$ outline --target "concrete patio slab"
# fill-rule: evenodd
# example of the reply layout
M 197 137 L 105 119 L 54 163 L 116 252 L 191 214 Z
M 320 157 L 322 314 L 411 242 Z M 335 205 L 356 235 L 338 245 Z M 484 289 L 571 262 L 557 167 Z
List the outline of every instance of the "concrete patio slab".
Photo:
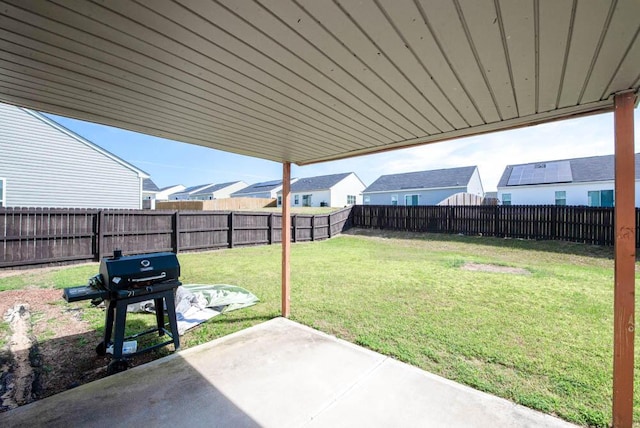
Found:
M 0 414 L 0 427 L 41 426 L 54 427 L 175 426 L 194 427 L 337 427 L 341 426 L 502 427 L 572 427 L 566 422 L 455 383 L 285 319 L 277 318 L 245 330 L 65 392 Z

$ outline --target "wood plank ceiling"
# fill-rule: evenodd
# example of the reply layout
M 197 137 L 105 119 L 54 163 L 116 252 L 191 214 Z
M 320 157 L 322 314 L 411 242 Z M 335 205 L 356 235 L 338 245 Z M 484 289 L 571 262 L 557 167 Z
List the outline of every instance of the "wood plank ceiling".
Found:
M 0 101 L 57 114 L 270 160 L 306 164 L 530 124 L 569 116 L 612 110 L 612 93 L 628 90 L 638 91 L 640 84 L 640 0 L 163 0 L 107 1 L 57 0 L 0 0 Z

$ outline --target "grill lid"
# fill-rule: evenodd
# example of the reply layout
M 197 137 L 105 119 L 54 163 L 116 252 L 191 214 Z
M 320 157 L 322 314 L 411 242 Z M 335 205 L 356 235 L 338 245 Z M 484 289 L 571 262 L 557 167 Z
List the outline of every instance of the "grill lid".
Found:
M 100 273 L 102 276 L 105 287 L 109 289 L 123 289 L 147 286 L 163 282 L 172 281 L 177 281 L 180 274 L 180 266 L 176 254 L 171 252 L 164 252 L 145 254 L 126 256 L 122 256 L 120 251 L 115 251 L 113 257 L 107 258 L 103 258 L 100 265 Z

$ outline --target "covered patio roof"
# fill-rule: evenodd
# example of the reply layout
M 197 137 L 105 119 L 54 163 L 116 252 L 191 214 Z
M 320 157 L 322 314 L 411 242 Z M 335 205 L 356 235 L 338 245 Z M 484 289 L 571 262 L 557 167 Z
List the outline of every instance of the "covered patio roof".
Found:
M 8 0 L 0 3 L 0 100 L 25 107 L 255 157 L 301 165 L 537 123 L 566 117 L 612 110 L 614 93 L 640 88 L 640 2 L 633 0 L 608 1 L 390 0 L 353 1 L 283 0 L 153 0 L 98 2 L 67 0 L 41 1 Z
M 142 0 L 131 1 L 29 0 L 0 0 L 0 101 L 42 111 L 283 163 L 283 315 L 289 315 L 289 183 L 291 162 L 301 165 L 394 149 L 576 116 L 616 110 L 616 262 L 614 332 L 613 426 L 631 426 L 633 403 L 635 256 L 634 160 L 633 111 L 640 85 L 640 2 L 636 0 Z

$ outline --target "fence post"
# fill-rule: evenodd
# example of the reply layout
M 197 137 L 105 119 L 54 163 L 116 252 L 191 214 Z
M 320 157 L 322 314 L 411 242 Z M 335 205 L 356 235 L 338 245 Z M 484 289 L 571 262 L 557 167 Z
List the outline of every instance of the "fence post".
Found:
M 551 231 L 550 235 L 553 237 L 557 237 L 557 217 L 558 209 L 555 205 L 552 209 L 551 216 Z
M 311 218 L 311 241 L 314 241 L 315 239 L 315 216 L 314 214 Z
M 271 245 L 273 244 L 273 213 L 270 213 L 268 217 L 268 244 Z
M 104 254 L 104 215 L 104 211 L 100 210 L 98 213 L 96 225 L 97 233 L 97 260 L 99 261 L 103 258 Z
M 233 248 L 234 244 L 233 240 L 234 232 L 234 212 L 230 212 L 228 218 L 228 238 L 229 248 Z
M 292 218 L 292 234 L 294 244 L 296 241 L 297 243 L 297 215 L 293 215 Z
M 330 213 L 327 217 L 328 225 L 328 238 L 331 238 L 332 234 L 331 225 L 331 215 Z
M 180 216 L 179 211 L 175 211 L 173 215 L 173 226 L 173 251 L 178 254 L 180 247 L 179 243 L 180 231 L 180 222 L 179 218 Z
M 449 222 L 448 220 L 447 232 L 450 233 L 454 233 L 453 229 L 454 223 L 455 214 L 454 212 L 454 208 L 453 206 L 449 206 L 447 212 L 448 210 Z

